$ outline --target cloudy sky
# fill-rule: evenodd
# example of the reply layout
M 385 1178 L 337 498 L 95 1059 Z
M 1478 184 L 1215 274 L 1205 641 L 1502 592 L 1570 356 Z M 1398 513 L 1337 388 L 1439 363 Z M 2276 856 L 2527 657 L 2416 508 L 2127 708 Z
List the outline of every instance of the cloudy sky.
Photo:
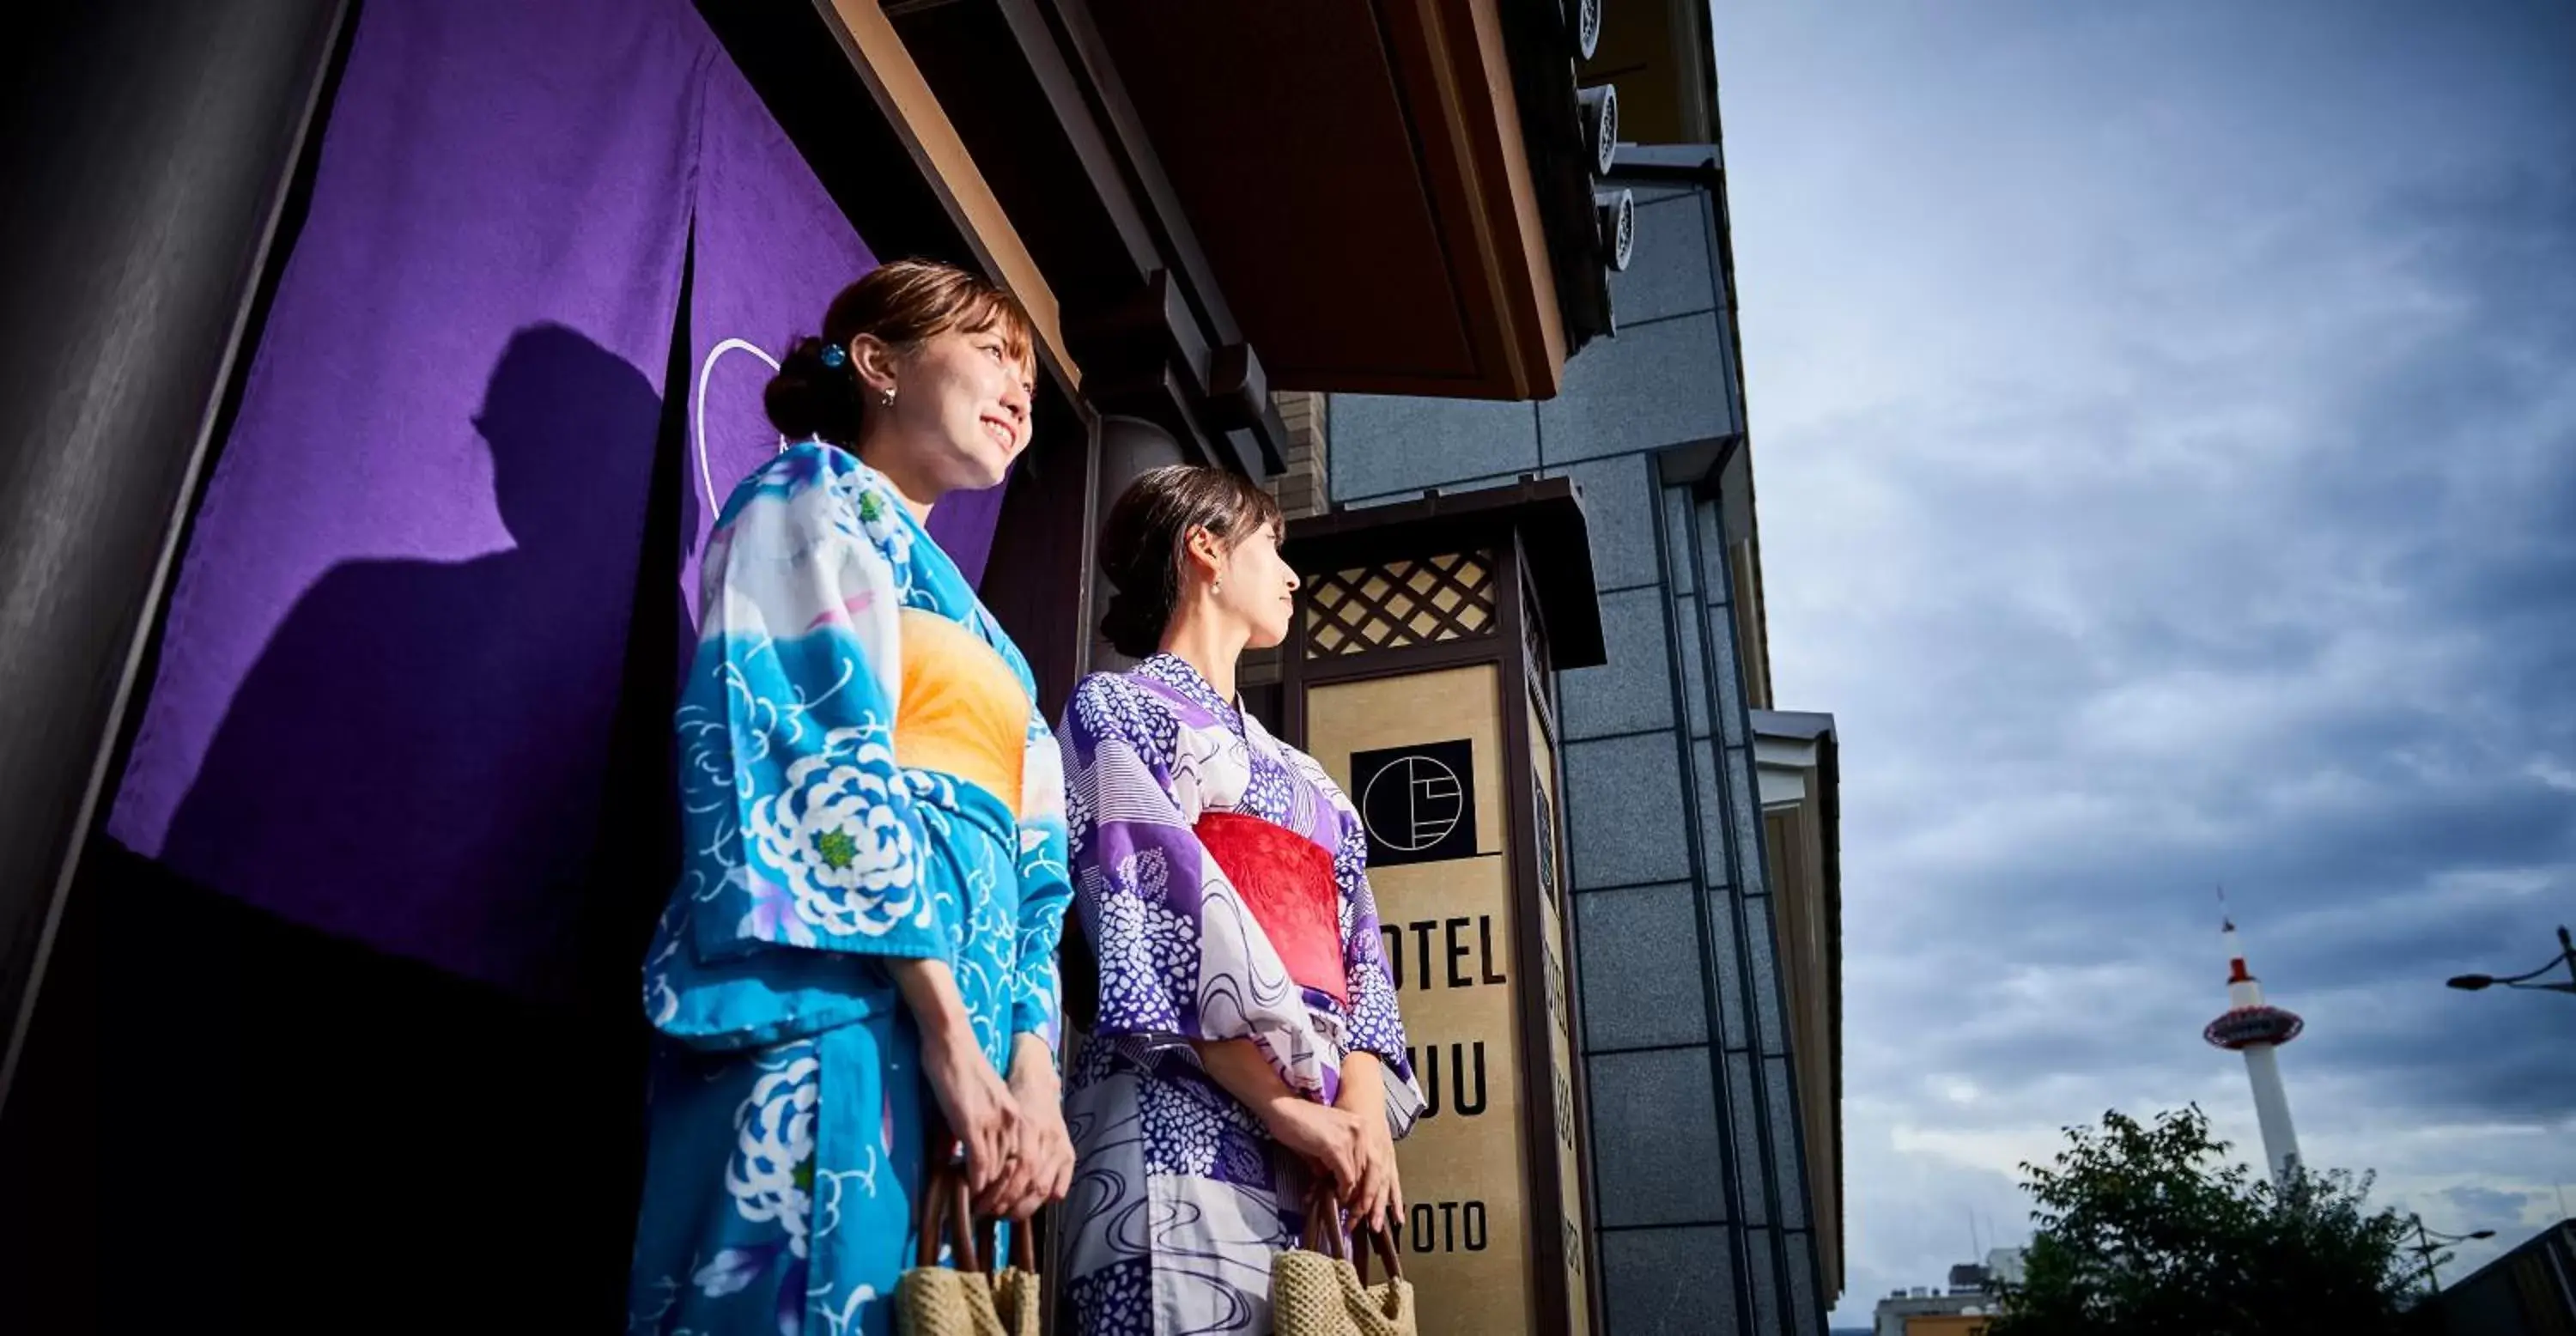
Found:
M 2379 1196 L 2447 1229 L 2491 1228 L 2518 1242 L 2576 1200 L 2576 996 L 2444 990 L 2445 975 L 2536 966 L 2576 915 L 2576 7 L 2565 3 L 1715 0 L 1775 671 L 1783 707 L 1835 711 L 1843 731 L 1850 1279 L 1836 1325 L 1863 1325 L 1878 1294 L 1940 1280 L 1971 1243 L 2027 1235 L 2014 1166 L 2053 1151 L 2061 1124 L 2199 1102 L 2251 1158 L 2260 1158 L 2242 1064 L 2197 1037 L 2225 1000 L 2212 885 L 2223 882 L 2269 994 L 2309 1022 L 2281 1060 L 2308 1160 L 2379 1173 Z

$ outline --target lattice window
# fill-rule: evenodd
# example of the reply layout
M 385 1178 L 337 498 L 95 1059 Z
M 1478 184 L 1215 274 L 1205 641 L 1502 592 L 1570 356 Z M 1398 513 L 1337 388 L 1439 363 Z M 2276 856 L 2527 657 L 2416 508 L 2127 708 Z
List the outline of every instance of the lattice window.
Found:
M 1491 635 L 1498 623 L 1496 577 L 1489 554 L 1478 552 L 1402 560 L 1319 575 L 1308 582 L 1304 603 L 1309 657 L 1324 658 Z

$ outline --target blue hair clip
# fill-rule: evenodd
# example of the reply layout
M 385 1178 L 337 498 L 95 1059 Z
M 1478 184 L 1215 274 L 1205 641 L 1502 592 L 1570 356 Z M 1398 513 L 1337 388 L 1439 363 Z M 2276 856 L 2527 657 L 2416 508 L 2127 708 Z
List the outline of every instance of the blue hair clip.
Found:
M 825 366 L 838 370 L 848 363 L 848 355 L 845 349 L 837 344 L 827 344 L 820 354 L 820 359 Z

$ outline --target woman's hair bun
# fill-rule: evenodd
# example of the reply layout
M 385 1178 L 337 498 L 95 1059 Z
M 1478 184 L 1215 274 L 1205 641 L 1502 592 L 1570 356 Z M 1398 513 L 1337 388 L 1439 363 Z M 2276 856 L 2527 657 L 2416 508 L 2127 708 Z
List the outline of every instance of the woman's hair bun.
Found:
M 1102 634 L 1119 654 L 1131 659 L 1143 659 L 1156 653 L 1171 612 L 1170 597 L 1119 590 L 1113 593 L 1101 623 Z
M 834 346 L 818 336 L 798 339 L 763 392 L 763 407 L 772 424 L 789 440 L 817 438 L 852 448 L 858 442 L 862 402 L 858 380 L 845 353 L 836 367 L 826 360 Z

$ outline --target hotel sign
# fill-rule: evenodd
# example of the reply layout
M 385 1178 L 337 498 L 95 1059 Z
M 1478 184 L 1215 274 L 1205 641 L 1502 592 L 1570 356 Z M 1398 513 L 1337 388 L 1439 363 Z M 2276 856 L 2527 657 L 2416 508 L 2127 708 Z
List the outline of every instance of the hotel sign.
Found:
M 1512 901 L 1505 822 L 1491 803 L 1476 811 L 1474 795 L 1502 788 L 1499 674 L 1490 665 L 1311 687 L 1307 699 L 1310 748 L 1354 797 L 1371 829 L 1370 880 L 1379 910 L 1381 941 L 1406 1027 L 1410 1061 L 1427 1106 L 1397 1155 L 1408 1213 L 1398 1240 L 1422 1302 L 1423 1334 L 1532 1332 L 1527 1150 L 1534 1131 L 1525 1100 L 1525 1057 L 1518 1028 L 1520 926 Z
M 1335 776 L 1363 817 L 1381 937 L 1426 1111 L 1396 1151 L 1407 1211 L 1399 1238 L 1425 1336 L 1569 1336 L 1594 1329 L 1583 1092 L 1570 1008 L 1579 980 L 1570 972 L 1546 625 L 1573 667 L 1600 661 L 1598 611 L 1591 597 L 1588 545 L 1568 485 L 1553 481 L 1500 490 L 1507 502 L 1484 511 L 1475 494 L 1293 523 L 1287 553 L 1305 576 L 1297 628 L 1283 654 L 1283 731 Z M 1550 562 L 1547 588 L 1531 573 L 1540 554 Z
M 1369 839 L 1369 867 L 1380 868 L 1474 856 L 1475 806 L 1471 741 L 1460 739 L 1355 753 L 1350 759 L 1351 798 L 1360 811 Z

